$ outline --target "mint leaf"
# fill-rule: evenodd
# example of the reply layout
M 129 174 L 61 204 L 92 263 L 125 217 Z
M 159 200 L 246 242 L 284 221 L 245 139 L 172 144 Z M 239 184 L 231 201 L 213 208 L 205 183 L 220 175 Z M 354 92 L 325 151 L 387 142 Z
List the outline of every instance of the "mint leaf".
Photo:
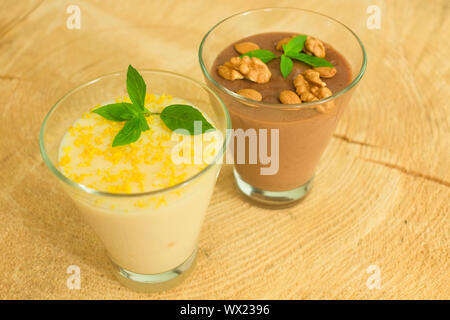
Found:
M 283 48 L 285 55 L 290 56 L 291 53 L 298 53 L 303 50 L 303 48 L 307 38 L 307 36 L 303 35 L 298 35 L 290 40 Z
M 91 112 L 98 114 L 104 118 L 108 120 L 115 121 L 125 121 L 131 119 L 134 115 L 134 113 L 130 107 L 133 104 L 125 103 L 117 103 L 113 104 L 109 104 L 96 109 Z
M 267 63 L 276 58 L 278 57 L 272 52 L 268 50 L 260 49 L 259 49 L 257 50 L 250 51 L 240 56 L 258 57 L 256 58 L 258 58 L 265 63 Z
M 134 104 L 124 103 L 109 104 L 96 109 L 91 112 L 98 114 L 108 120 L 115 121 L 124 121 L 129 120 L 135 116 L 142 114 L 147 112 L 142 110 Z
M 330 62 L 325 59 L 314 56 L 311 56 L 304 53 L 298 53 L 294 54 L 290 54 L 289 56 L 294 59 L 301 61 L 313 67 L 334 67 Z
M 145 82 L 141 76 L 136 69 L 129 65 L 127 73 L 127 91 L 131 101 L 138 107 L 142 110 L 144 110 L 144 106 L 146 91 L 146 86 Z
M 284 78 L 288 78 L 286 77 L 291 73 L 293 66 L 293 61 L 288 57 L 284 54 L 281 56 L 280 69 L 282 74 Z
M 124 145 L 129 144 L 138 140 L 141 134 L 141 130 L 139 117 L 135 117 L 130 120 L 126 122 L 124 126 L 115 137 L 112 144 L 112 147 L 120 146 Z
M 91 111 L 111 121 L 126 121 L 124 126 L 115 137 L 112 144 L 113 147 L 126 145 L 134 142 L 138 140 L 142 132 L 150 129 L 147 121 L 146 116 L 151 115 L 160 115 L 161 119 L 170 130 L 184 129 L 188 131 L 191 136 L 201 132 L 194 132 L 194 122 L 199 120 L 202 124 L 202 133 L 214 128 L 204 117 L 200 111 L 189 105 L 171 105 L 163 109 L 161 113 L 152 112 L 145 108 L 144 104 L 146 92 L 146 83 L 136 69 L 129 65 L 127 75 L 127 88 L 129 97 L 133 103 L 118 103 L 106 105 Z
M 162 120 L 168 128 L 174 131 L 178 129 L 186 129 L 192 136 L 201 132 L 194 132 L 194 121 L 202 121 L 202 133 L 204 133 L 208 130 L 214 128 L 204 117 L 200 111 L 189 105 L 185 105 L 175 104 L 176 105 L 171 105 L 163 109 L 160 116 Z
M 145 108 L 143 109 L 140 107 L 134 104 L 128 104 L 127 106 L 132 113 L 137 116 L 141 114 L 146 114 L 147 112 L 147 110 Z
M 142 131 L 146 131 L 150 129 L 148 125 L 148 123 L 146 117 L 142 115 L 140 115 L 139 118 L 139 122 L 140 130 Z

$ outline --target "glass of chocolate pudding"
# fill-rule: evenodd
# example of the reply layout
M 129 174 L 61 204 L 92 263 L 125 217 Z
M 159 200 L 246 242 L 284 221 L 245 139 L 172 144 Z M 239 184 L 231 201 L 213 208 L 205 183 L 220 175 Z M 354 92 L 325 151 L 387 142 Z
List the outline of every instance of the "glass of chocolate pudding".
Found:
M 288 8 L 268 8 L 247 11 L 228 17 L 211 28 L 204 37 L 199 48 L 199 60 L 207 85 L 221 97 L 229 111 L 232 121 L 231 151 L 234 155 L 233 159 L 235 180 L 240 191 L 250 198 L 266 205 L 279 206 L 291 205 L 305 196 L 311 188 L 315 169 L 357 84 L 361 79 L 366 68 L 366 54 L 362 43 L 355 33 L 343 24 L 330 17 L 307 10 Z M 271 59 L 266 59 L 267 53 Z

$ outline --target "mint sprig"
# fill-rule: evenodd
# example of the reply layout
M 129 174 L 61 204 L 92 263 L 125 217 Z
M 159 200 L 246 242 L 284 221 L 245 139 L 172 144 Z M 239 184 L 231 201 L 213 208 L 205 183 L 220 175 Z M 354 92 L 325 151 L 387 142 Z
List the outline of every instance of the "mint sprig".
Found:
M 108 120 L 120 122 L 126 121 L 123 127 L 114 138 L 112 145 L 113 147 L 126 145 L 137 141 L 140 137 L 141 133 L 150 129 L 146 117 L 153 115 L 160 115 L 161 119 L 170 130 L 185 129 L 191 135 L 197 134 L 194 129 L 194 121 L 200 121 L 202 124 L 202 133 L 215 128 L 204 118 L 200 111 L 189 105 L 177 104 L 165 107 L 161 113 L 154 113 L 145 108 L 146 84 L 139 72 L 130 65 L 127 72 L 127 88 L 128 94 L 132 103 L 127 103 L 123 102 L 119 103 L 105 105 L 94 110 L 92 112 L 97 114 Z
M 202 133 L 204 133 L 208 130 L 213 129 L 213 127 L 203 116 L 201 112 L 191 106 L 176 104 L 164 108 L 160 116 L 168 128 L 174 131 L 180 128 L 182 128 L 189 131 L 190 135 L 194 135 L 194 125 L 195 121 L 200 121 L 202 125 Z
M 294 54 L 298 53 L 303 50 L 307 37 L 308 36 L 302 35 L 298 35 L 290 40 L 287 44 L 283 45 L 283 50 L 285 55 L 291 57 L 292 54 Z
M 289 57 L 284 54 L 282 54 L 281 57 L 280 66 L 280 70 L 284 78 L 288 78 L 287 77 L 290 73 L 292 70 L 293 66 L 293 62 Z
M 124 126 L 115 137 L 112 145 L 113 147 L 118 146 L 120 146 L 132 143 L 137 141 L 141 135 L 141 131 L 145 131 L 146 130 L 142 130 L 141 121 L 142 121 L 139 117 L 135 117 L 130 120 L 126 122 Z M 146 122 L 145 117 L 144 120 Z
M 240 56 L 258 57 L 256 58 L 258 58 L 265 63 L 267 63 L 276 58 L 278 57 L 272 52 L 273 51 L 262 49 L 258 49 L 256 50 L 250 51 Z
M 334 67 L 330 62 L 325 59 L 314 56 L 309 55 L 301 52 L 304 48 L 307 37 L 306 35 L 298 35 L 290 40 L 288 43 L 283 45 L 283 51 L 284 53 L 280 56 L 275 55 L 272 51 L 261 49 L 251 51 L 244 54 L 241 57 L 246 55 L 250 57 L 257 57 L 265 63 L 272 61 L 273 59 L 280 58 L 280 71 L 285 79 L 291 73 L 293 66 L 293 59 L 303 62 L 313 67 Z
M 146 86 L 145 82 L 142 77 L 135 68 L 129 65 L 127 73 L 127 91 L 131 101 L 137 106 L 143 110 L 145 109 L 144 105 L 146 92 Z
M 108 120 L 115 121 L 123 121 L 130 120 L 134 117 L 134 113 L 131 111 L 134 105 L 127 103 L 118 103 L 114 104 L 109 104 L 101 107 L 92 111 L 96 113 Z
M 297 53 L 289 55 L 292 58 L 301 61 L 313 67 L 335 67 L 330 62 L 323 58 L 320 58 L 315 56 L 311 56 L 307 54 L 303 53 Z

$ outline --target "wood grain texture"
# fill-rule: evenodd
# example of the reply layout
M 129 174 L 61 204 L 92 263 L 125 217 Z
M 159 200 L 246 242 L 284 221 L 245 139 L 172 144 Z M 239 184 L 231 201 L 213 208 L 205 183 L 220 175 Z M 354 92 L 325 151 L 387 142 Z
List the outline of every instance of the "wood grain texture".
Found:
M 26 299 L 35 298 L 163 299 L 168 298 L 272 298 L 277 299 L 450 298 L 450 227 L 449 214 L 450 184 L 450 66 L 448 61 L 450 25 L 448 1 L 376 1 L 268 1 L 262 0 L 204 1 L 125 1 L 24 1 L 7 0 L 0 3 L 0 122 L 0 298 Z M 281 210 L 260 209 L 246 202 L 235 188 L 230 167 L 225 167 L 218 181 L 200 237 L 200 249 L 198 263 L 192 275 L 179 287 L 157 294 L 140 294 L 129 291 L 115 281 L 103 247 L 93 232 L 81 219 L 73 206 L 41 159 L 38 144 L 38 132 L 43 118 L 55 101 L 73 87 L 103 74 L 125 69 L 130 63 L 139 68 L 156 68 L 176 71 L 203 80 L 197 58 L 197 49 L 202 37 L 214 23 L 234 13 L 247 9 L 274 6 L 300 6 L 330 15 L 347 24 L 360 36 L 366 47 L 369 59 L 367 72 L 320 163 L 312 193 L 299 206 Z M 67 30 L 66 25 L 66 7 L 72 3 L 78 4 L 82 12 L 81 30 Z M 383 23 L 380 30 L 368 30 L 366 8 L 372 4 L 380 5 Z M 68 290 L 66 269 L 71 263 L 81 267 L 81 290 Z M 378 265 L 381 271 L 381 289 L 369 290 L 366 284 L 369 275 L 366 271 L 370 265 Z

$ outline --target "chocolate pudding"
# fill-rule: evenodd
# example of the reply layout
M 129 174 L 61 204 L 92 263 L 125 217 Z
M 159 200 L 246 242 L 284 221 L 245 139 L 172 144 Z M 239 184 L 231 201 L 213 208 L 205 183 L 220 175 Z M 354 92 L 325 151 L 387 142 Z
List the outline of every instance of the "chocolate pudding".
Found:
M 258 34 L 238 40 L 227 47 L 218 55 L 210 71 L 212 77 L 222 86 L 236 93 L 243 89 L 253 89 L 253 97 L 239 92 L 246 97 L 271 105 L 253 104 L 249 102 L 237 99 L 221 90 L 216 90 L 229 110 L 231 116 L 233 129 L 263 129 L 267 129 L 268 153 L 273 153 L 274 149 L 271 144 L 271 129 L 279 129 L 279 164 L 278 171 L 271 175 L 262 175 L 260 169 L 269 166 L 260 161 L 259 156 L 257 164 L 235 164 L 235 168 L 241 179 L 250 185 L 264 191 L 288 191 L 302 186 L 312 179 L 317 164 L 324 150 L 330 139 L 350 95 L 342 95 L 330 101 L 309 106 L 301 105 L 301 101 L 306 102 L 322 100 L 320 95 L 312 96 L 308 101 L 294 83 L 296 78 L 307 70 L 313 68 L 309 65 L 293 59 L 292 71 L 285 79 L 280 70 L 280 59 L 276 58 L 266 64 L 271 73 L 270 80 L 252 81 L 246 75 L 243 79 L 228 80 L 218 73 L 218 69 L 232 58 L 241 56 L 241 52 L 236 51 L 235 44 L 250 42 L 257 45 L 261 49 L 269 50 L 279 56 L 283 53 L 283 49 L 276 50 L 277 43 L 284 38 L 291 38 L 298 34 L 273 32 Z M 323 43 L 325 59 L 335 66 L 335 75 L 329 78 L 325 77 L 321 78 L 318 83 L 322 81 L 321 85 L 315 87 L 310 81 L 308 87 L 313 93 L 323 90 L 330 92 L 327 97 L 344 89 L 352 81 L 352 72 L 349 64 L 343 56 L 328 44 Z M 281 94 L 284 90 L 289 90 L 286 95 L 289 99 L 283 101 Z M 249 146 L 246 142 L 246 159 L 249 159 Z M 292 101 L 296 104 L 280 104 Z
M 280 71 L 280 59 L 275 59 L 267 63 L 272 75 L 269 82 L 265 83 L 258 83 L 245 79 L 228 80 L 221 77 L 217 71 L 218 67 L 228 61 L 233 57 L 241 55 L 235 50 L 234 45 L 238 43 L 247 42 L 256 43 L 262 49 L 269 50 L 278 56 L 283 52 L 275 49 L 279 40 L 297 35 L 293 33 L 285 33 L 275 32 L 273 33 L 266 33 L 254 35 L 240 40 L 233 43 L 223 50 L 215 60 L 211 74 L 214 79 L 221 85 L 234 92 L 248 88 L 253 89 L 261 93 L 262 97 L 262 102 L 274 104 L 281 103 L 279 99 L 279 95 L 282 90 L 295 90 L 293 82 L 296 77 L 304 71 L 312 67 L 300 61 L 294 60 L 292 71 L 285 80 Z M 322 79 L 333 93 L 337 93 L 346 87 L 351 81 L 351 69 L 349 64 L 343 56 L 329 45 L 324 43 L 326 51 L 326 59 L 334 65 L 336 69 L 336 75 L 328 79 Z

